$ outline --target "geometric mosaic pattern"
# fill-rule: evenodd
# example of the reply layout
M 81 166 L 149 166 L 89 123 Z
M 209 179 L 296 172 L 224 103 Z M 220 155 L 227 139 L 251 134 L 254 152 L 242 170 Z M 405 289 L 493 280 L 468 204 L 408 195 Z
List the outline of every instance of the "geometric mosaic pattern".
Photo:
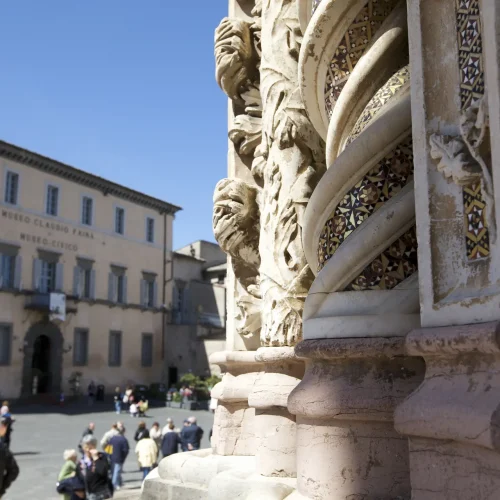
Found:
M 405 139 L 392 151 L 388 154 L 365 175 L 342 199 L 325 224 L 319 239 L 318 252 L 318 269 L 323 268 L 325 264 L 334 254 L 346 238 L 370 216 L 403 188 L 413 176 L 413 159 L 412 140 L 411 135 Z
M 398 0 L 369 0 L 365 6 L 358 14 L 347 30 L 334 55 L 328 69 L 324 92 L 325 94 L 325 102 L 327 113 L 331 117 L 335 104 L 352 71 L 358 62 L 380 26 L 390 13 L 398 2 Z
M 345 147 L 352 142 L 366 127 L 388 101 L 398 94 L 409 83 L 410 75 L 409 66 L 405 66 L 394 74 L 377 92 L 362 112 L 351 132 L 345 144 Z
M 465 109 L 484 95 L 484 78 L 480 11 L 479 0 L 456 0 L 456 16 L 459 56 L 461 110 Z
M 489 233 L 487 227 L 485 213 L 485 203 L 482 197 L 481 186 L 481 182 L 463 188 L 464 213 L 466 232 L 466 250 L 468 260 L 475 260 L 488 257 L 490 251 L 489 240 Z
M 415 227 L 413 227 L 391 245 L 363 270 L 361 274 L 350 283 L 344 290 L 359 291 L 357 290 L 392 289 L 418 270 L 417 255 L 417 241 Z
M 480 9 L 479 0 L 456 0 L 456 22 L 458 46 L 459 51 L 458 58 L 460 77 L 460 90 L 461 110 L 465 110 L 482 97 L 485 89 L 482 44 Z M 464 222 L 466 253 L 467 259 L 471 261 L 487 257 L 490 255 L 489 234 L 485 219 L 485 203 L 482 196 L 481 184 L 477 183 L 463 188 Z

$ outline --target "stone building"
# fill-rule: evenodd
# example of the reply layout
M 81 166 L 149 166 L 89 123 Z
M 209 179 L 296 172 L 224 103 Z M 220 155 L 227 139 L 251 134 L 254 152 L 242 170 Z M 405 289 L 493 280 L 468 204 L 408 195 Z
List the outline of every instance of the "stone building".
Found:
M 168 379 L 170 384 L 176 383 L 184 374 L 189 373 L 204 377 L 213 374 L 220 374 L 220 366 L 209 362 L 210 355 L 225 349 L 226 325 L 226 290 L 227 256 L 216 243 L 200 240 L 173 252 L 173 268 L 172 273 L 174 277 L 172 308 L 167 333 L 167 345 L 166 358 L 168 366 Z
M 227 349 L 211 356 L 225 374 L 212 393 L 218 400 L 211 449 L 166 458 L 144 483 L 143 499 L 205 498 L 232 499 L 486 500 L 500 497 L 500 442 L 498 438 L 500 391 L 500 243 L 498 236 L 500 177 L 500 3 L 494 0 L 408 0 L 229 0 L 229 17 L 223 20 L 215 33 L 216 79 L 230 100 L 228 177 L 217 185 L 214 197 L 214 232 L 221 247 L 229 254 Z
M 0 395 L 8 398 L 31 397 L 35 394 L 48 394 L 58 398 L 61 391 L 71 395 L 70 377 L 79 371 L 84 391 L 91 379 L 108 391 L 131 382 L 148 384 L 161 381 L 164 376 L 164 344 L 167 307 L 171 302 L 171 282 L 167 262 L 172 246 L 172 222 L 178 207 L 5 142 L 0 142 L 0 182 L 1 186 L 0 219 Z

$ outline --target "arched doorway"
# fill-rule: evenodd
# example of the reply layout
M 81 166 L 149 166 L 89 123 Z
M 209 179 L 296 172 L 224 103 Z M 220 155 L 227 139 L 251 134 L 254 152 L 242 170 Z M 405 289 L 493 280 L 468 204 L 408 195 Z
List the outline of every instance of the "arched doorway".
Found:
M 62 366 L 62 356 L 63 338 L 60 330 L 54 323 L 47 321 L 43 321 L 35 324 L 30 327 L 25 337 L 24 344 L 24 352 L 22 396 L 26 397 L 38 394 L 59 394 L 61 390 Z
M 50 382 L 51 375 L 50 371 L 51 345 L 50 339 L 47 335 L 41 334 L 35 340 L 33 349 L 32 364 L 32 372 L 34 377 L 37 377 L 36 384 L 35 382 L 37 394 L 44 394 L 50 392 L 51 385 Z

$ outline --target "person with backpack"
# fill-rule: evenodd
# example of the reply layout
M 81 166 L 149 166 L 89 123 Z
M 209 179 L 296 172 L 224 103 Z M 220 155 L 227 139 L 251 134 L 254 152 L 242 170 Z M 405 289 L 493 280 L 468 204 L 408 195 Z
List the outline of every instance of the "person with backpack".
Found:
M 112 480 L 113 487 L 117 492 L 122 486 L 122 476 L 123 466 L 129 452 L 129 445 L 128 441 L 125 437 L 125 428 L 122 427 L 119 434 L 112 437 L 109 442 L 109 446 L 111 447 Z
M 2 440 L 0 443 L 0 497 L 1 499 L 11 485 L 17 478 L 19 474 L 19 467 L 12 453 Z M 0 438 L 4 437 L 7 431 L 8 423 L 6 418 L 2 417 L 0 420 Z

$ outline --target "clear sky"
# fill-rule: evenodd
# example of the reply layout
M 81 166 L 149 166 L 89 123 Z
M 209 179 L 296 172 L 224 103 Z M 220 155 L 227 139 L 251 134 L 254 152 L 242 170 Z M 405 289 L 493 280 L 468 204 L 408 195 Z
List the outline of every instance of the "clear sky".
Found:
M 221 0 L 14 0 L 2 2 L 0 102 L 0 138 L 7 141 L 183 207 L 174 224 L 174 249 L 198 239 L 214 241 L 211 226 L 212 196 L 215 183 L 226 175 L 227 143 L 227 101 L 214 79 L 213 33 L 216 26 L 227 13 L 227 0 Z

